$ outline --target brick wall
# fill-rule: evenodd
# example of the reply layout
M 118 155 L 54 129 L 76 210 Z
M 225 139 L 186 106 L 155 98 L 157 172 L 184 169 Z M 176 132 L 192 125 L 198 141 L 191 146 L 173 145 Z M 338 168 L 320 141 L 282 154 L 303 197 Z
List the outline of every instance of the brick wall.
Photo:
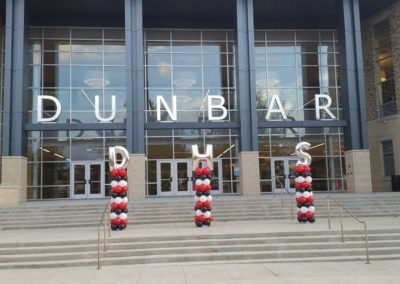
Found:
M 393 56 L 393 60 L 395 79 L 396 96 L 397 106 L 397 111 L 400 112 L 400 1 L 398 1 L 393 8 L 391 17 L 390 18 L 391 34 L 392 48 Z

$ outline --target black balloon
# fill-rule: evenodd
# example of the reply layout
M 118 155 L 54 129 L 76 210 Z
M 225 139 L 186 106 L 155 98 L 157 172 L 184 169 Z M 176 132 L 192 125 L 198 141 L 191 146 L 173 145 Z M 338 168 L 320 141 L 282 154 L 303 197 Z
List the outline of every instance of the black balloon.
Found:
M 315 218 L 313 217 L 309 219 L 310 224 L 311 223 L 314 223 L 315 222 Z
M 297 207 L 299 208 L 303 207 L 303 204 L 301 203 L 297 203 Z
M 201 209 L 201 210 L 203 213 L 209 210 L 208 209 L 206 206 L 205 207 L 204 205 Z
M 123 180 L 127 181 L 127 177 L 121 177 L 121 180 Z
M 307 173 L 303 173 L 302 175 L 304 178 L 308 177 L 308 174 Z
M 118 194 L 117 193 L 113 193 L 110 195 L 114 198 L 118 197 Z
M 306 217 L 302 217 L 300 218 L 301 222 L 303 222 L 304 223 L 308 221 L 308 218 Z
M 196 196 L 201 197 L 202 196 L 202 192 L 198 191 L 196 192 Z
M 204 223 L 204 225 L 209 226 L 211 225 L 211 222 L 208 220 L 207 219 Z
M 205 191 L 203 194 L 208 197 L 210 195 L 210 191 Z
M 118 225 L 114 224 L 112 224 L 111 227 L 112 230 L 114 231 L 118 229 Z
M 305 202 L 303 206 L 308 207 L 306 208 L 310 207 L 310 204 L 306 202 L 306 204 Z
M 128 213 L 128 208 L 126 208 L 121 211 L 124 213 Z
M 197 221 L 196 224 L 197 227 L 202 227 L 203 223 L 199 221 Z
M 126 225 L 124 224 L 120 224 L 119 226 L 118 224 L 118 229 L 121 230 L 125 229 L 126 227 Z
M 207 178 L 207 176 L 206 175 L 202 175 L 199 177 L 203 180 Z
M 123 198 L 127 196 L 127 193 L 123 192 L 122 191 L 119 195 L 119 197 Z
M 303 188 L 302 187 L 299 191 L 302 193 L 304 193 L 305 189 Z
M 116 208 L 115 213 L 119 215 L 119 213 L 120 215 L 122 211 L 121 210 L 121 209 L 117 209 Z
M 121 181 L 121 177 L 117 176 L 112 179 L 118 182 Z

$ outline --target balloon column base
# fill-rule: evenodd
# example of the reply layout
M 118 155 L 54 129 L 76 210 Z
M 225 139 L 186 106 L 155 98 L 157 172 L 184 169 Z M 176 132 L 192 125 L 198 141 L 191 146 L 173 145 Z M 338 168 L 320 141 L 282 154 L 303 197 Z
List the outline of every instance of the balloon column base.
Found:
M 121 225 L 123 224 L 119 225 L 113 225 L 115 224 L 111 225 L 111 230 L 113 231 L 122 230 L 126 229 L 127 225 Z
M 208 168 L 201 168 L 199 167 L 195 169 L 194 175 L 195 179 L 195 184 L 192 188 L 196 191 L 195 200 L 195 215 L 194 219 L 196 227 L 210 226 L 213 219 L 211 212 L 212 208 L 212 199 L 211 192 L 212 188 L 211 183 L 211 177 L 212 171 Z

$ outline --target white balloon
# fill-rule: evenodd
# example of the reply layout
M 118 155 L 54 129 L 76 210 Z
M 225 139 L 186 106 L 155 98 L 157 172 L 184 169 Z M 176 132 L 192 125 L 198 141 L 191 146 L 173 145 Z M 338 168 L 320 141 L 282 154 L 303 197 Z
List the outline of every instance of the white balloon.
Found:
M 127 215 L 126 213 L 121 213 L 119 216 L 120 219 L 122 220 L 126 220 L 128 216 Z
M 195 183 L 198 187 L 199 186 L 203 184 L 203 181 L 200 179 L 196 179 Z
M 314 195 L 314 193 L 312 192 L 310 192 L 310 197 L 313 197 Z
M 212 196 L 210 194 L 207 198 L 207 201 L 211 202 L 212 200 Z
M 303 197 L 306 198 L 310 197 L 310 192 L 305 191 L 303 194 Z
M 307 207 L 303 207 L 305 206 L 301 207 L 301 212 L 303 213 L 307 213 L 308 211 Z
M 128 197 L 124 197 L 122 200 L 123 203 L 127 204 L 128 202 Z
M 194 197 L 194 201 L 196 202 L 199 201 L 199 198 L 196 194 Z
M 202 215 L 202 211 L 200 210 L 196 210 L 195 215 L 198 216 Z
M 206 202 L 207 201 L 207 197 L 203 195 L 202 195 L 199 200 L 202 202 Z
M 314 206 L 310 206 L 308 210 L 309 212 L 314 213 L 315 211 L 315 207 Z
M 209 184 L 210 186 L 210 179 L 205 179 L 203 182 L 203 184 L 208 186 Z
M 111 182 L 111 186 L 114 187 L 118 186 L 118 182 L 114 180 L 112 181 Z
M 309 182 L 310 184 L 312 182 L 312 178 L 313 177 L 310 176 L 306 177 L 305 181 Z
M 123 180 L 119 181 L 118 185 L 121 187 L 123 187 L 127 186 L 127 181 Z
M 305 181 L 304 177 L 301 176 L 297 178 L 296 177 L 295 182 L 301 183 Z
M 296 192 L 296 198 L 301 198 L 303 196 L 301 192 Z
M 208 212 L 204 212 L 206 213 L 204 214 L 206 218 L 209 218 L 211 216 L 211 212 L 210 211 L 206 211 Z
M 116 219 L 118 216 L 116 213 L 112 212 L 110 215 L 110 219 Z
M 119 204 L 123 203 L 122 202 L 122 198 L 121 197 L 117 197 L 114 199 L 114 203 Z

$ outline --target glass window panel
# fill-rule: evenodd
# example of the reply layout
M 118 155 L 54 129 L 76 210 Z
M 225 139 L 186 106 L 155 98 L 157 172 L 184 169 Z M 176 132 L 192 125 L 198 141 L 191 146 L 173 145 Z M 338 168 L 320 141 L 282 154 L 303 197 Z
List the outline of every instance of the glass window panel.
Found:
M 225 41 L 227 36 L 226 32 L 224 31 L 203 31 L 202 34 L 202 39 L 205 41 Z
M 267 40 L 270 41 L 294 41 L 295 37 L 295 33 L 292 31 L 268 31 L 267 34 Z
M 319 50 L 319 43 L 317 42 L 297 42 L 297 50 L 304 53 L 304 52 L 308 52 L 317 53 Z
M 69 198 L 70 191 L 70 187 L 68 186 L 47 186 L 42 188 L 42 198 L 45 199 L 67 198 Z
M 170 52 L 171 50 L 170 43 L 168 42 L 146 42 L 147 52 L 154 53 L 163 53 Z
M 68 39 L 70 36 L 70 29 L 66 28 L 47 28 L 47 27 L 43 29 L 43 32 L 44 38 L 57 39 Z
M 104 37 L 106 40 L 109 39 L 114 39 L 125 40 L 125 30 L 123 29 L 104 29 Z
M 151 40 L 170 40 L 170 31 L 166 30 L 146 30 L 145 32 L 146 40 L 150 41 Z
M 147 86 L 150 88 L 170 88 L 171 86 L 171 67 L 169 66 L 160 66 L 156 67 L 147 67 Z
M 272 53 L 267 55 L 267 65 L 271 66 L 272 65 L 291 65 L 295 66 L 296 64 L 296 58 L 295 54 L 286 54 Z
M 172 63 L 174 66 L 177 65 L 201 65 L 202 60 L 201 59 L 201 54 L 193 54 L 175 53 L 177 54 L 172 54 Z
M 294 67 L 268 67 L 268 85 L 271 87 L 296 87 L 297 83 L 297 75 L 296 68 Z
M 225 43 L 215 42 L 203 42 L 203 44 L 201 48 L 204 54 L 205 53 L 218 53 L 216 54 L 228 52 L 227 48 L 226 50 L 226 45 Z
M 73 54 L 72 52 L 72 64 L 79 65 L 102 65 L 103 63 L 102 53 L 88 52 L 82 52 L 78 53 L 74 52 Z
M 172 138 L 164 137 L 162 138 L 148 138 L 147 151 L 147 158 L 150 159 L 172 159 L 173 157 L 173 145 Z
M 67 87 L 69 86 L 69 75 L 70 70 L 69 66 L 52 66 L 46 65 L 44 66 L 43 67 L 43 87 L 50 87 L 54 88 Z
M 319 32 L 317 31 L 297 31 L 296 34 L 296 40 L 299 41 L 319 41 Z
M 125 88 L 126 86 L 126 68 L 124 67 L 104 67 L 104 83 L 106 87 L 112 88 L 116 87 Z
M 271 179 L 271 161 L 268 157 L 268 159 L 262 158 L 263 159 L 259 159 L 260 167 L 260 179 L 264 180 L 267 179 Z
M 175 88 L 182 88 L 197 87 L 201 87 L 202 80 L 201 69 L 202 68 L 190 67 L 174 67 L 173 70 L 173 84 Z
M 103 46 L 101 41 L 91 41 L 77 40 L 73 40 L 72 43 L 72 51 L 75 52 L 102 52 L 103 50 Z
M 295 52 L 295 44 L 292 42 L 268 42 L 267 48 L 267 52 L 270 53 L 291 53 Z
M 173 42 L 172 45 L 172 52 L 192 53 L 200 53 L 201 51 L 201 43 L 199 42 Z
M 172 40 L 191 40 L 189 41 L 195 40 L 200 41 L 201 39 L 201 35 L 200 31 L 196 31 L 190 30 L 191 31 L 179 30 L 174 30 L 176 31 L 172 31 Z
M 49 51 L 62 51 L 69 52 L 71 48 L 69 40 L 44 40 L 44 45 L 43 49 Z
M 104 64 L 107 65 L 125 65 L 126 63 L 126 57 L 124 53 L 104 53 Z
M 163 54 L 164 53 L 147 53 L 147 64 L 150 65 L 169 66 L 171 65 L 171 54 L 167 53 Z
M 72 87 L 81 87 L 85 88 L 89 87 L 94 88 L 102 88 L 105 84 L 106 83 L 103 79 L 103 69 L 102 67 L 90 66 L 73 66 L 71 71 L 72 75 L 71 81 Z
M 108 41 L 104 43 L 104 52 L 125 53 L 125 42 L 123 41 Z
M 92 29 L 84 28 L 82 29 L 78 28 L 74 28 L 72 29 L 71 30 L 71 37 L 77 39 L 102 39 L 102 30 L 100 29 Z
M 43 163 L 43 185 L 49 185 L 53 186 L 64 185 L 69 185 L 70 183 L 70 163 L 68 162 L 56 162 L 52 163 Z

